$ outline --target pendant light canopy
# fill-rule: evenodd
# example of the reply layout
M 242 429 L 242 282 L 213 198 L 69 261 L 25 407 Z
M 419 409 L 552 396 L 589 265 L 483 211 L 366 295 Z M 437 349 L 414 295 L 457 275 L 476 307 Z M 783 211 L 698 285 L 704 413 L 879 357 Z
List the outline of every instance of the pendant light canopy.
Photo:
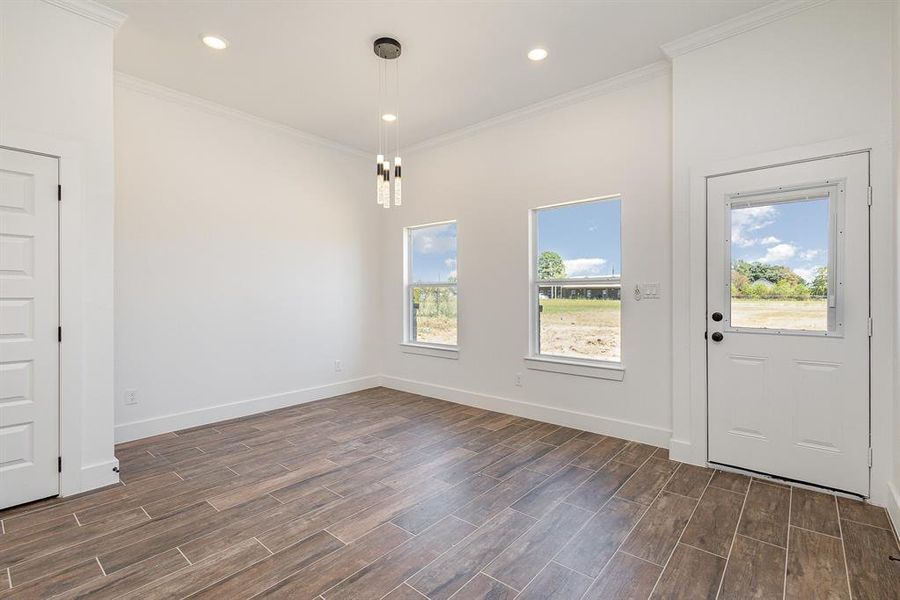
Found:
M 386 208 L 390 208 L 392 202 L 396 207 L 402 204 L 402 182 L 400 148 L 399 61 L 401 46 L 397 40 L 387 37 L 375 39 L 373 50 L 378 59 L 378 77 L 379 85 L 378 118 L 379 146 L 376 161 L 376 202 Z M 386 149 L 390 144 L 390 128 L 393 128 L 394 153 L 393 190 L 391 184 L 392 175 L 391 168 L 391 161 L 385 159 Z M 388 81 L 393 74 L 393 86 Z M 393 63 L 393 68 L 389 70 L 389 62 Z M 393 87 L 394 93 L 388 92 Z

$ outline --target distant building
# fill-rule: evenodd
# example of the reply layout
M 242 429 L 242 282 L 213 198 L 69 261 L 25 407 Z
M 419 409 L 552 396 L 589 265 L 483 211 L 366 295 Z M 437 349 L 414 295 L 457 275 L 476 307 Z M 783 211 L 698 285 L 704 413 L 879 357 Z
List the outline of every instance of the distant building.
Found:
M 620 300 L 621 296 L 621 288 L 617 278 L 615 282 L 604 283 L 596 282 L 581 284 L 568 283 L 559 285 L 554 285 L 540 288 L 539 292 L 540 298 L 545 299 L 557 298 L 560 299 L 605 299 Z
M 767 288 L 772 288 L 776 285 L 771 281 L 764 278 L 760 278 L 753 281 L 751 285 L 759 285 L 763 286 Z

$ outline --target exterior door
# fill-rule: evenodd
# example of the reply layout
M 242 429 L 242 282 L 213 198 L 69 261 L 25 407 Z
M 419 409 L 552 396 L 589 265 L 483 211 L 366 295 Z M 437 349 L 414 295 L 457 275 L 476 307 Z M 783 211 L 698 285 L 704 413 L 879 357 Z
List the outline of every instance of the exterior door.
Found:
M 862 495 L 869 496 L 869 196 L 868 152 L 708 178 L 707 182 L 708 248 L 707 348 L 708 364 L 708 454 L 712 462 Z
M 54 158 L 0 148 L 0 509 L 58 494 L 59 366 L 58 328 L 58 161 Z

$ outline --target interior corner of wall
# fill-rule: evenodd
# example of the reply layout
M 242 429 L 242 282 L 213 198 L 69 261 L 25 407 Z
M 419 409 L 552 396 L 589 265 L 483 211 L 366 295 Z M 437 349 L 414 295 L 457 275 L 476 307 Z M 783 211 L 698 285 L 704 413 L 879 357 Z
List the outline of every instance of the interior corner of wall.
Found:
M 892 482 L 888 482 L 888 491 L 887 508 L 890 519 L 893 523 L 894 531 L 900 535 L 900 480 Z

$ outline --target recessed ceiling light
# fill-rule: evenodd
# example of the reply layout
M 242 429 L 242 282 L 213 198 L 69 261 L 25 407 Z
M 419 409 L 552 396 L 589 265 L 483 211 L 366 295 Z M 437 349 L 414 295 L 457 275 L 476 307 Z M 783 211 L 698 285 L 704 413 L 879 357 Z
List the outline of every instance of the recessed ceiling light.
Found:
M 210 35 L 204 35 L 201 39 L 204 44 L 210 48 L 217 50 L 223 50 L 228 47 L 228 42 L 224 39 L 216 36 Z
M 535 61 L 541 61 L 545 59 L 548 55 L 548 51 L 543 48 L 535 48 L 530 50 L 527 55 L 530 60 Z
M 387 113 L 382 115 L 382 119 L 386 122 L 393 122 L 397 120 L 397 116 L 393 114 L 389 113 Z

